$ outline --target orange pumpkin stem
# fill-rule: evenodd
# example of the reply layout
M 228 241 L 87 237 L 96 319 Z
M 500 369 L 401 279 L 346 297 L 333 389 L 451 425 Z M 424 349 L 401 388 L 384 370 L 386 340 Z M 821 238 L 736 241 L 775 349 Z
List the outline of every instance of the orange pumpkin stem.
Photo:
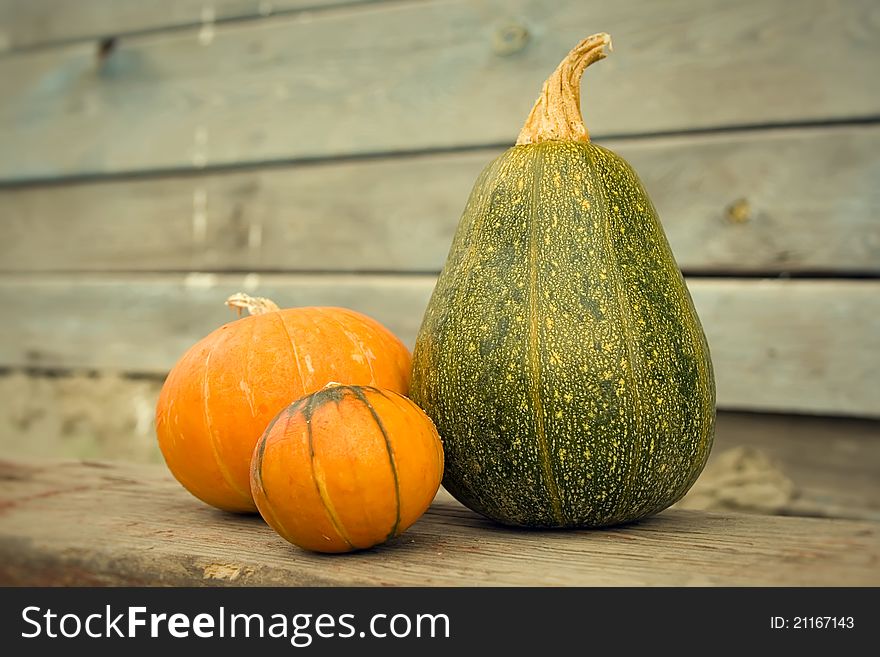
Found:
M 580 83 L 583 72 L 589 65 L 606 57 L 612 49 L 610 36 L 605 33 L 599 33 L 585 39 L 575 46 L 544 83 L 541 94 L 535 103 L 524 125 L 516 143 L 522 145 L 551 141 L 574 141 L 589 142 L 589 136 L 582 117 L 580 106 Z
M 229 307 L 237 311 L 239 318 L 243 310 L 247 310 L 250 315 L 260 315 L 280 310 L 279 306 L 269 299 L 260 297 L 252 297 L 244 293 L 236 293 L 227 298 L 225 304 Z

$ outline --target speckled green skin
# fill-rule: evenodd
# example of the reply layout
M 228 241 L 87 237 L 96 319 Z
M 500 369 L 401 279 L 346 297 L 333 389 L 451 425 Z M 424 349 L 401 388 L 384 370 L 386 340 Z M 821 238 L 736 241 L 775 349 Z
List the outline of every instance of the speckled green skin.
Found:
M 715 388 L 707 343 L 688 292 L 653 207 L 633 170 L 622 158 L 595 144 L 558 141 L 512 147 L 481 172 L 465 209 L 446 264 L 431 298 L 415 347 L 411 396 L 434 420 L 445 445 L 446 464 L 444 487 L 466 506 L 501 523 L 531 527 L 605 526 L 632 521 L 661 511 L 682 497 L 700 474 L 712 445 L 715 416 Z

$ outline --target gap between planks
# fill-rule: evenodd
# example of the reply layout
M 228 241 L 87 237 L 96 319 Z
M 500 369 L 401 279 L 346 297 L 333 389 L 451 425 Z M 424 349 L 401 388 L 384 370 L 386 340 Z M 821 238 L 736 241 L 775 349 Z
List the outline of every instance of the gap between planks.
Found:
M 183 179 L 197 180 L 214 175 L 277 169 L 293 169 L 360 163 L 414 161 L 450 155 L 485 154 L 487 163 L 501 152 L 515 145 L 511 142 L 461 144 L 411 149 L 382 150 L 301 157 L 244 160 L 239 162 L 206 163 L 203 167 L 188 166 L 64 174 L 45 177 L 0 178 L 0 191 L 24 189 L 31 187 L 51 188 L 57 186 L 146 180 Z M 814 120 L 719 125 L 667 131 L 616 133 L 591 132 L 591 141 L 611 149 L 648 147 L 655 148 L 686 145 L 697 146 L 719 139 L 777 137 L 806 138 L 832 131 L 880 125 L 880 115 L 870 115 Z

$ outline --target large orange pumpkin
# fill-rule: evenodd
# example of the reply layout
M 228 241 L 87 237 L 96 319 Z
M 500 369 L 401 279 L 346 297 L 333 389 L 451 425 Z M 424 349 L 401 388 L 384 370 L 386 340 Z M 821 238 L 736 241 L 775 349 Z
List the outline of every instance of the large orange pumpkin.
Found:
M 235 294 L 226 303 L 235 308 L 246 307 L 252 314 L 218 328 L 187 351 L 170 372 L 161 390 L 156 413 L 156 427 L 160 449 L 171 472 L 194 496 L 218 508 L 231 511 L 256 511 L 249 486 L 249 465 L 254 446 L 272 418 L 294 400 L 324 387 L 330 381 L 383 387 L 405 394 L 409 386 L 410 351 L 389 331 L 373 319 L 349 309 L 324 307 L 305 307 L 280 310 L 273 302 Z
M 372 547 L 403 532 L 427 510 L 439 487 L 443 472 L 443 448 L 433 422 L 410 400 L 391 391 L 369 387 L 332 385 L 292 404 L 275 418 L 255 449 L 251 467 L 251 487 L 257 505 L 264 519 L 286 540 L 308 550 L 324 552 L 344 552 Z

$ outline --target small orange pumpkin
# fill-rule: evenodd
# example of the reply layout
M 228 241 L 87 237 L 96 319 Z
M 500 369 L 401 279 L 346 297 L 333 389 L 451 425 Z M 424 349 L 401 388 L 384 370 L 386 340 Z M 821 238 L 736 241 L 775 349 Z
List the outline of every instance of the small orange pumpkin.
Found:
M 392 391 L 366 387 L 333 384 L 292 404 L 275 418 L 255 448 L 251 466 L 251 487 L 259 511 L 270 526 L 286 540 L 304 549 L 322 552 L 344 552 L 372 547 L 402 533 L 426 511 L 439 488 L 443 473 L 443 446 L 431 419 L 410 400 Z
M 270 301 L 236 294 L 226 302 L 233 308 L 247 308 L 251 314 L 218 328 L 187 351 L 170 372 L 161 390 L 156 411 L 156 430 L 161 451 L 171 472 L 189 492 L 210 505 L 229 511 L 256 511 L 249 486 L 249 465 L 255 445 L 273 417 L 294 400 L 324 387 L 330 381 L 378 386 L 406 394 L 409 384 L 410 352 L 391 332 L 374 320 L 350 309 L 322 307 L 280 308 Z

